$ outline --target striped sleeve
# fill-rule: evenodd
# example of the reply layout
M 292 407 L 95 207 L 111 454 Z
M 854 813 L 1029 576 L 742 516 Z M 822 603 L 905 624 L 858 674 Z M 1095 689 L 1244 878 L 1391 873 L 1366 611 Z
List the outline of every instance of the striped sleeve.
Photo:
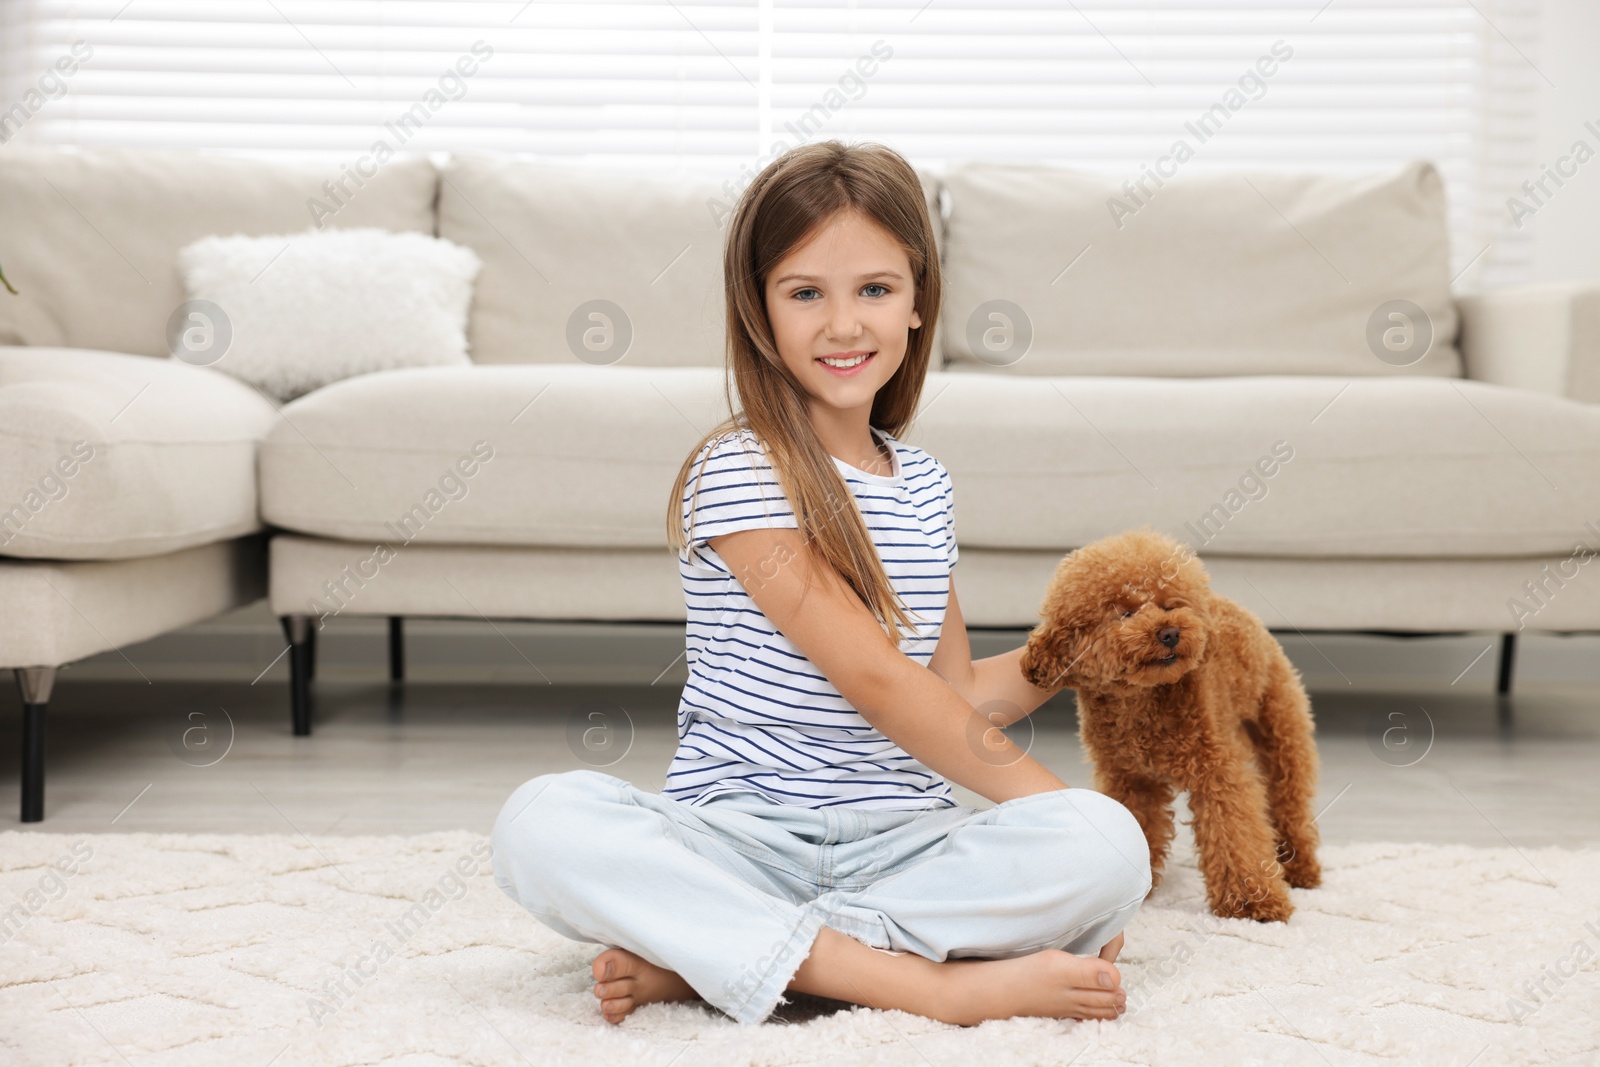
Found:
M 953 482 L 948 472 L 942 464 L 938 464 L 943 491 L 943 499 L 946 521 L 946 541 L 948 548 L 948 563 L 952 566 L 957 562 L 959 554 L 955 533 L 955 514 Z
M 794 512 L 766 455 L 753 434 L 745 432 L 723 436 L 702 449 L 690 467 L 682 503 L 682 516 L 689 563 L 725 573 L 732 572 L 706 541 L 724 534 L 755 528 L 798 528 Z

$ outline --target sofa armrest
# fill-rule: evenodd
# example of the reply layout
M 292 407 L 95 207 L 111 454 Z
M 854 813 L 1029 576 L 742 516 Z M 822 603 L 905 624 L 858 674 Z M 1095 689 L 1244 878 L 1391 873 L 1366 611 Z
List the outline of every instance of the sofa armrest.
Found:
M 1459 346 L 1468 378 L 1499 385 L 1528 389 L 1600 404 L 1600 281 L 1551 284 L 1538 284 L 1487 290 L 1457 298 L 1460 321 Z

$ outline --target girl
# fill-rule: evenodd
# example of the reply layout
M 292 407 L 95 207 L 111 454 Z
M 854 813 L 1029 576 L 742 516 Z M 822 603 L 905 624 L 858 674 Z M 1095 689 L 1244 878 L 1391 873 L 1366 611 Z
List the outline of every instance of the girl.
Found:
M 732 216 L 725 250 L 730 418 L 706 436 L 680 469 L 670 498 L 669 539 L 678 550 L 687 608 L 688 679 L 678 712 L 679 745 L 660 795 L 589 768 L 539 776 L 512 793 L 492 831 L 497 884 L 545 924 L 570 938 L 609 945 L 591 964 L 603 1017 L 616 1023 L 642 1003 L 702 998 L 741 1023 L 762 1022 L 790 990 L 962 1024 L 1020 1015 L 1111 1019 L 1125 1010 L 1116 960 L 1124 929 L 1151 888 L 1147 841 L 1131 812 L 1104 794 L 1067 785 L 993 728 L 1021 719 L 1059 690 L 1034 688 L 1017 667 L 1023 649 L 973 662 L 950 571 L 957 559 L 951 477 L 932 455 L 898 440 L 918 408 L 942 297 L 938 253 L 920 182 L 911 165 L 887 147 L 832 142 L 801 146 L 775 159 L 749 186 Z M 996 803 L 985 811 L 956 804 L 947 778 Z

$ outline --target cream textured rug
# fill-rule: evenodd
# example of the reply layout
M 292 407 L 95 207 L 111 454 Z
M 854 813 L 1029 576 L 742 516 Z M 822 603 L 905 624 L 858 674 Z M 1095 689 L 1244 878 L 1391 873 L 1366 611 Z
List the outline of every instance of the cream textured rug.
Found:
M 763 1027 L 745 1028 L 702 1004 L 648 1005 L 615 1028 L 599 1019 L 587 966 L 600 947 L 570 942 L 540 926 L 494 886 L 485 837 L 461 830 L 405 838 L 152 834 L 80 835 L 0 832 L 0 1063 L 19 1066 L 303 1067 L 543 1064 L 907 1064 L 1293 1064 L 1586 1065 L 1600 1063 L 1600 851 L 1377 844 L 1324 847 L 1325 886 L 1294 893 L 1298 911 L 1287 926 L 1207 916 L 1189 838 L 1182 836 L 1167 879 L 1129 927 L 1120 967 L 1130 999 L 1129 1013 L 1113 1023 L 1020 1019 L 961 1029 L 913 1015 L 798 997 Z

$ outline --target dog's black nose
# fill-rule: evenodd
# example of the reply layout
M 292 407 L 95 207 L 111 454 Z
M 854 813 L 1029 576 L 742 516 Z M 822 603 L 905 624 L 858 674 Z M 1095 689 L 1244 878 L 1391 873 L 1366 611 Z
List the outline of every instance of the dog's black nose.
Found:
M 1174 648 L 1179 643 L 1180 635 L 1180 630 L 1176 627 L 1169 627 L 1161 628 L 1157 635 L 1159 641 L 1168 648 Z

